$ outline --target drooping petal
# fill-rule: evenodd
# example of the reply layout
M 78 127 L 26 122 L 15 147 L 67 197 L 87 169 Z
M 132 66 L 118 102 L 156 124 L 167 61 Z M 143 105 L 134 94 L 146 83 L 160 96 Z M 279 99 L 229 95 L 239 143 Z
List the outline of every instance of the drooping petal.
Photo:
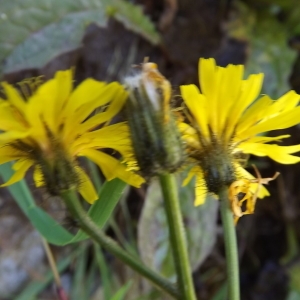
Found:
M 118 160 L 109 155 L 99 151 L 91 149 L 85 149 L 78 154 L 81 156 L 86 156 L 99 166 L 99 167 L 108 181 L 118 177 L 127 183 L 133 186 L 138 187 L 145 181 L 143 178 L 138 175 L 131 172 L 127 171 L 125 166 L 121 164 Z
M 25 177 L 25 175 L 28 170 L 28 169 L 35 163 L 30 160 L 26 159 L 27 160 L 18 161 L 13 165 L 12 169 L 16 171 L 15 172 L 9 180 L 5 183 L 1 185 L 1 187 L 5 187 L 13 184 L 21 180 Z
M 193 177 L 197 175 L 198 172 L 201 173 L 201 169 L 197 166 L 195 167 L 193 167 L 189 172 L 187 176 L 183 181 L 182 186 L 184 186 L 188 185 L 193 178 Z
M 79 192 L 82 196 L 88 203 L 93 204 L 98 198 L 98 196 L 93 184 L 90 179 L 81 167 L 77 166 L 76 169 L 76 171 L 79 176 L 80 183 L 78 189 Z
M 33 177 L 35 184 L 36 187 L 40 187 L 44 185 L 44 178 L 43 174 L 39 165 L 36 165 L 34 169 Z
M 196 178 L 195 194 L 195 198 L 194 205 L 197 206 L 204 204 L 206 199 L 207 193 L 207 189 L 206 184 L 203 177 L 203 173 L 202 172 L 198 172 Z

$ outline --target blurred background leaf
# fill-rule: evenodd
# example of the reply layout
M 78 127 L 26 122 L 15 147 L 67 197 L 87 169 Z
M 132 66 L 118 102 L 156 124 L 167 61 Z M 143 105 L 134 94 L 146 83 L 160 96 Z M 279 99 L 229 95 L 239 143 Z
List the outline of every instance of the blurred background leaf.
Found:
M 246 64 L 246 75 L 264 72 L 264 82 L 262 92 L 276 99 L 282 95 L 290 89 L 289 84 L 289 78 L 291 70 L 296 58 L 297 53 L 288 46 L 288 39 L 292 35 L 287 24 L 280 23 L 276 15 L 281 8 L 276 6 L 276 1 L 272 1 L 272 5 L 264 5 L 260 2 L 258 5 L 262 6 L 261 10 L 254 10 L 255 6 L 252 2 L 246 4 L 237 0 L 234 6 L 234 10 L 231 16 L 230 20 L 227 24 L 227 28 L 229 36 L 236 39 L 249 42 L 248 57 Z M 292 0 L 289 5 L 285 6 L 292 12 Z M 294 8 L 298 10 L 299 5 Z M 278 5 L 282 2 L 278 1 Z
M 144 206 L 141 215 L 138 226 L 138 244 L 141 256 L 144 262 L 148 265 L 161 272 L 166 276 L 174 279 L 174 269 L 172 256 L 169 241 L 169 236 L 166 218 L 163 205 L 163 200 L 160 187 L 157 181 L 153 180 L 148 188 Z M 185 187 L 181 187 L 184 176 L 183 174 L 178 179 L 179 195 L 187 237 L 190 262 L 192 270 L 196 270 L 210 253 L 216 241 L 217 227 L 217 214 L 218 202 L 208 195 L 205 205 L 194 207 L 194 181 L 191 181 L 189 185 Z
M 100 26 L 105 27 L 107 23 L 107 16 L 111 16 L 121 22 L 129 29 L 141 35 L 153 44 L 157 44 L 160 38 L 149 18 L 144 15 L 141 8 L 122 0 L 107 1 L 85 0 L 55 0 L 51 1 L 43 0 L 39 1 L 29 0 L 2 0 L 0 3 L 0 62 L 5 61 L 3 70 L 5 74 L 25 69 L 29 69 L 40 68 L 57 56 L 61 54 L 79 48 L 86 27 L 91 23 L 95 23 Z

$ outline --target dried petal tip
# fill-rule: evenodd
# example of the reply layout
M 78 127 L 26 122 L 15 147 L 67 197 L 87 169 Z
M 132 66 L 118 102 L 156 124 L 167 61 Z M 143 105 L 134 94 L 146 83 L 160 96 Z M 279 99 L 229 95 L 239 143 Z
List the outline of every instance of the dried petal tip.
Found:
M 240 217 L 247 214 L 253 214 L 255 209 L 255 205 L 261 191 L 263 185 L 267 184 L 271 181 L 276 179 L 280 173 L 276 172 L 273 177 L 269 178 L 262 178 L 257 168 L 253 164 L 257 177 L 253 179 L 248 179 L 244 178 L 233 182 L 229 188 L 229 198 L 234 218 L 236 224 Z
M 183 146 L 177 124 L 170 108 L 171 90 L 170 82 L 158 71 L 156 63 L 145 62 L 138 69 L 136 75 L 125 77 L 125 83 L 129 92 L 129 97 L 126 104 L 126 112 L 131 134 L 135 155 L 139 165 L 142 174 L 148 178 L 164 172 L 175 172 L 181 165 L 184 157 Z

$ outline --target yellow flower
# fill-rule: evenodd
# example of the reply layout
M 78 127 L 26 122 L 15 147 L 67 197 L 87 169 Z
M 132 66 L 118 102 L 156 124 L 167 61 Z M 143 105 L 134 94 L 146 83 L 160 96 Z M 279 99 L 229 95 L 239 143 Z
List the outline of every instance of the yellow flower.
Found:
M 288 128 L 300 122 L 300 109 L 298 105 L 300 96 L 291 90 L 275 101 L 266 96 L 262 96 L 258 99 L 263 80 L 263 74 L 253 74 L 243 81 L 243 65 L 229 65 L 225 68 L 216 66 L 214 59 L 199 59 L 200 90 L 194 85 L 184 85 L 180 87 L 182 96 L 190 112 L 188 116 L 191 125 L 184 123 L 180 124 L 181 131 L 186 142 L 189 155 L 197 164 L 191 170 L 185 184 L 196 174 L 196 194 L 195 205 L 199 205 L 204 203 L 207 191 L 217 195 L 224 185 L 229 186 L 240 179 L 248 180 L 250 193 L 260 198 L 269 195 L 268 191 L 261 185 L 267 182 L 257 180 L 243 168 L 244 163 L 250 154 L 258 156 L 268 156 L 277 162 L 284 164 L 293 164 L 299 162 L 300 158 L 291 154 L 300 151 L 300 145 L 288 146 L 280 146 L 274 143 L 290 136 L 284 135 L 269 138 L 262 133 L 274 130 Z M 245 193 L 245 188 L 240 188 L 239 191 Z M 244 212 L 249 214 L 251 209 Z
M 26 99 L 13 87 L 4 81 L 2 84 L 6 99 L 0 99 L 0 144 L 0 164 L 12 161 L 16 161 L 12 167 L 15 172 L 11 178 L 3 186 L 8 186 L 22 179 L 30 167 L 34 167 L 33 175 L 36 186 L 45 185 L 51 194 L 56 194 L 65 189 L 75 186 L 86 201 L 93 203 L 98 197 L 91 181 L 83 169 L 79 166 L 77 158 L 83 156 L 87 157 L 99 166 L 108 181 L 117 177 L 130 184 L 137 187 L 144 181 L 140 176 L 127 171 L 126 167 L 116 159 L 100 150 L 106 148 L 110 148 L 119 152 L 124 158 L 129 157 L 132 151 L 128 128 L 125 122 L 99 128 L 100 124 L 105 124 L 118 113 L 127 97 L 127 93 L 120 84 L 115 82 L 108 84 L 91 79 L 86 79 L 73 90 L 72 70 L 58 71 L 54 78 L 41 85 L 31 96 Z M 101 112 L 90 116 L 98 107 L 102 107 Z

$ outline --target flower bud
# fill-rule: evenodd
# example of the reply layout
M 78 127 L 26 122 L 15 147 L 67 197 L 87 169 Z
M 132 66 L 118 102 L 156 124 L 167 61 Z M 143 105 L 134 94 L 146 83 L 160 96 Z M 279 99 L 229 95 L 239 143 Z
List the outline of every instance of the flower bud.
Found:
M 184 156 L 183 145 L 174 115 L 170 108 L 171 90 L 171 86 L 169 82 L 158 70 L 156 64 L 145 62 L 138 69 L 136 75 L 125 77 L 125 83 L 128 88 L 129 96 L 125 108 L 131 135 L 135 155 L 142 175 L 147 178 L 166 172 L 175 172 L 182 164 Z

